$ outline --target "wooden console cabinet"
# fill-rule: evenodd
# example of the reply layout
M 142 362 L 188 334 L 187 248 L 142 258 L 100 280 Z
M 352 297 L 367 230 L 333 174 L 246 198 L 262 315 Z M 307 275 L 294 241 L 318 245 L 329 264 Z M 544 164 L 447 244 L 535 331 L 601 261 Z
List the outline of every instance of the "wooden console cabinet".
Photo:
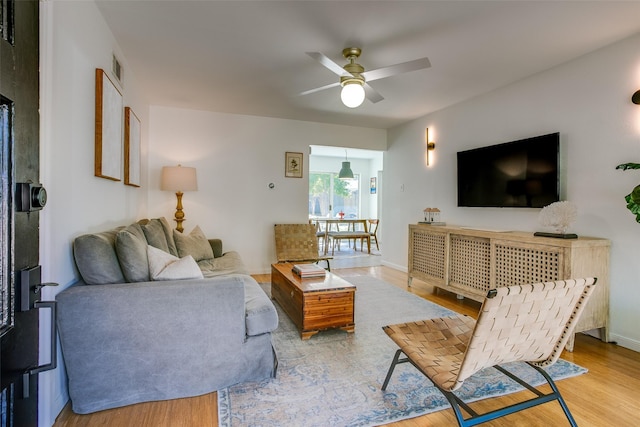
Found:
M 610 241 L 601 238 L 581 237 L 574 239 L 562 239 L 533 236 L 533 233 L 491 231 L 450 226 L 411 224 L 409 228 L 408 269 L 410 287 L 414 278 L 465 297 L 482 302 L 489 289 L 504 286 L 586 277 L 598 278 L 594 292 L 587 304 L 576 327 L 575 333 L 600 328 L 600 339 L 608 342 L 609 276 L 609 263 Z M 572 351 L 573 337 L 566 347 Z

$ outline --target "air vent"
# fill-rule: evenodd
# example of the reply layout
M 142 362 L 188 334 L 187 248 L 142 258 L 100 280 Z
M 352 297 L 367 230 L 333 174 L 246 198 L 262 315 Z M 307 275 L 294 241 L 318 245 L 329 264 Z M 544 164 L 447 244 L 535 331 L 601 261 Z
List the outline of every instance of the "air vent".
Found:
M 122 84 L 123 78 L 123 69 L 120 62 L 119 61 L 115 55 L 112 56 L 113 59 L 112 62 L 112 70 L 113 74 L 120 83 Z

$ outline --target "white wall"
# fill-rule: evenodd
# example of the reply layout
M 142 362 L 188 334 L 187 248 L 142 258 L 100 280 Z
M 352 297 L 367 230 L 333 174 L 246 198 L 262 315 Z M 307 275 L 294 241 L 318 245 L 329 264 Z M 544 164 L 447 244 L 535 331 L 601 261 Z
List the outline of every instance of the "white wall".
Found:
M 40 213 L 40 260 L 44 282 L 58 282 L 60 287 L 43 289 L 43 299 L 53 299 L 54 295 L 70 285 L 78 277 L 72 256 L 71 241 L 78 235 L 120 225 L 146 215 L 147 188 L 146 173 L 147 108 L 136 91 L 135 79 L 104 21 L 93 2 L 59 1 L 40 2 L 41 24 L 41 180 L 48 192 L 48 204 Z M 95 67 L 111 71 L 112 52 L 118 55 L 124 67 L 123 105 L 132 107 L 142 122 L 142 187 L 138 189 L 116 182 L 94 177 L 94 151 Z M 59 353 L 57 370 L 40 374 L 39 405 L 39 421 L 41 426 L 50 426 L 68 399 L 63 360 Z M 49 334 L 49 319 L 41 319 L 41 362 L 48 362 Z
M 424 207 L 439 207 L 444 221 L 450 224 L 530 231 L 538 230 L 538 209 L 458 208 L 456 188 L 456 151 L 559 131 L 561 136 L 566 199 L 577 204 L 580 214 L 572 230 L 580 235 L 601 237 L 611 239 L 611 304 L 610 313 L 611 339 L 626 347 L 640 351 L 640 310 L 640 267 L 638 245 L 640 225 L 626 208 L 624 198 L 640 180 L 639 171 L 622 172 L 614 169 L 620 163 L 640 161 L 640 107 L 631 103 L 631 95 L 640 88 L 640 36 L 636 36 L 512 85 L 402 125 L 389 131 L 389 148 L 384 158 L 385 188 L 383 199 L 385 226 L 381 231 L 385 243 L 384 260 L 390 265 L 407 270 L 407 224 L 420 221 Z M 431 168 L 424 165 L 424 131 L 426 127 L 437 144 Z
M 276 260 L 273 227 L 274 223 L 299 223 L 308 221 L 308 191 L 309 145 L 330 145 L 379 150 L 386 150 L 386 131 L 382 130 L 249 116 L 234 115 L 156 106 L 150 107 L 149 153 L 149 217 L 164 216 L 171 221 L 175 212 L 176 199 L 175 194 L 159 190 L 160 174 L 163 166 L 180 164 L 197 168 L 198 191 L 184 193 L 183 202 L 186 221 L 183 225 L 187 234 L 196 225 L 200 226 L 207 236 L 223 238 L 224 250 L 239 251 L 250 273 L 266 273 L 270 271 L 270 264 Z M 284 177 L 284 158 L 287 151 L 303 152 L 303 179 Z M 276 186 L 272 189 L 268 188 L 270 183 Z

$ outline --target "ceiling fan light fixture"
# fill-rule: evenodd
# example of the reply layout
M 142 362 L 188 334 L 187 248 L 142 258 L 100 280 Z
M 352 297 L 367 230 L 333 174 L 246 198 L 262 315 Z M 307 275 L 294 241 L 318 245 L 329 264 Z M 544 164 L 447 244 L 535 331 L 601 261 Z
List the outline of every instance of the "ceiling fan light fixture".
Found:
M 355 108 L 360 106 L 364 101 L 365 97 L 365 93 L 363 85 L 361 81 L 355 79 L 351 79 L 346 81 L 342 83 L 341 99 L 344 105 L 350 108 Z

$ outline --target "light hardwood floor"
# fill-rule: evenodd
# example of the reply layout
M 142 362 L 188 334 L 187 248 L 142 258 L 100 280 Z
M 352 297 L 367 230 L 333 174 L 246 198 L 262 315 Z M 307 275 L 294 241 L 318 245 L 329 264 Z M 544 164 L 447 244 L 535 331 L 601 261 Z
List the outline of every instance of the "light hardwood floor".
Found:
M 637 425 L 640 414 L 640 354 L 610 343 L 606 344 L 592 337 L 578 334 L 574 352 L 564 352 L 561 357 L 588 369 L 588 374 L 556 382 L 578 424 L 582 426 L 614 426 L 621 427 Z M 74 414 L 68 404 L 58 417 L 54 427 L 130 426 L 145 427 L 182 427 L 217 426 L 217 397 L 216 392 L 202 396 L 168 401 L 143 403 L 87 415 Z M 383 266 L 375 267 L 340 269 L 331 271 L 345 278 L 356 275 L 371 275 L 436 303 L 461 313 L 476 316 L 480 304 L 469 300 L 457 300 L 455 295 L 433 289 L 415 279 L 413 288 L 407 288 L 407 274 Z M 560 426 L 569 425 L 558 403 L 552 402 L 484 424 L 491 427 L 536 426 Z M 395 427 L 452 426 L 457 424 L 450 409 L 420 417 L 390 424 Z M 496 402 L 510 404 L 531 396 L 527 391 L 499 398 L 478 402 L 474 406 L 479 412 L 497 408 Z M 269 275 L 253 276 L 260 282 L 269 281 Z

